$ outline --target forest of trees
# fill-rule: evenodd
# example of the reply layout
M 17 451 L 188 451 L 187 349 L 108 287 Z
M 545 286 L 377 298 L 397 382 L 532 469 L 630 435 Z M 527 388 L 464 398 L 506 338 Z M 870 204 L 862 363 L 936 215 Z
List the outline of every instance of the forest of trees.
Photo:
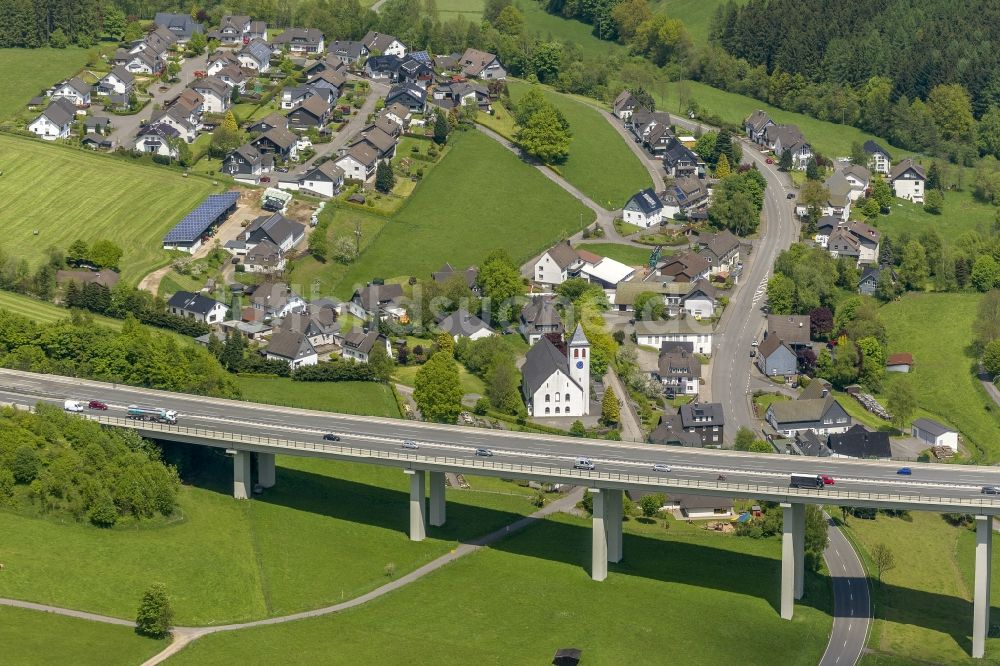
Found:
M 103 428 L 97 423 L 65 414 L 59 407 L 40 403 L 34 413 L 7 408 L 0 409 L 0 505 L 46 514 L 67 515 L 79 520 L 87 520 L 98 527 L 111 527 L 124 518 L 139 520 L 171 515 L 174 511 L 180 483 L 175 469 L 163 463 L 157 447 L 131 430 Z

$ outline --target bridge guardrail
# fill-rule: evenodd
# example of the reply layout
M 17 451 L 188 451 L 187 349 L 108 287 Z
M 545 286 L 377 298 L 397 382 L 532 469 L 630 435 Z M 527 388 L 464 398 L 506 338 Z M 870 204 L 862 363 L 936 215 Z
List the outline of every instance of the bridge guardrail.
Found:
M 371 458 L 433 464 L 460 466 L 473 469 L 504 471 L 546 477 L 558 476 L 590 482 L 608 481 L 626 484 L 653 485 L 699 489 L 710 489 L 745 493 L 749 496 L 775 495 L 786 496 L 799 496 L 821 503 L 837 504 L 836 500 L 853 500 L 874 502 L 942 505 L 968 509 L 985 508 L 1000 510 L 1000 497 L 953 497 L 929 495 L 867 492 L 824 489 L 821 494 L 797 487 L 670 478 L 657 476 L 581 470 L 571 468 L 507 463 L 471 457 L 435 456 L 333 444 L 249 435 L 118 417 L 87 414 L 83 416 L 104 425 L 195 436 L 225 442 L 260 445 L 297 450 L 309 450 L 359 458 Z

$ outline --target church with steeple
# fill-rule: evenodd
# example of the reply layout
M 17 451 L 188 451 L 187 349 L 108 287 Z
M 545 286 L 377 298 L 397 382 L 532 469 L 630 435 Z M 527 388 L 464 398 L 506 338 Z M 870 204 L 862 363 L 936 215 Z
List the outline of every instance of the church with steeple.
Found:
M 579 323 L 572 337 L 567 343 L 560 334 L 545 334 L 528 351 L 522 370 L 522 389 L 529 414 L 535 418 L 562 416 L 585 416 L 589 414 L 590 404 L 590 344 Z

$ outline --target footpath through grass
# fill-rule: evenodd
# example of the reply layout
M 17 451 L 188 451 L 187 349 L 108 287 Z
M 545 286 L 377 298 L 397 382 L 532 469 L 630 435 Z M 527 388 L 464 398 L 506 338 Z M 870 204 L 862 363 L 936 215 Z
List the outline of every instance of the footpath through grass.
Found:
M 124 250 L 121 266 L 124 279 L 134 283 L 169 258 L 162 248 L 163 235 L 206 196 L 219 189 L 203 178 L 186 178 L 174 171 L 19 137 L 0 135 L 0 154 L 5 156 L 0 184 L 0 227 L 4 231 L 0 246 L 35 265 L 50 245 L 65 249 L 75 240 L 110 239 Z
M 558 647 L 580 647 L 587 664 L 771 664 L 779 654 L 782 665 L 816 664 L 825 647 L 831 623 L 828 580 L 809 575 L 805 602 L 797 604 L 794 621 L 781 621 L 777 611 L 780 571 L 780 541 L 732 538 L 674 521 L 669 530 L 627 522 L 623 564 L 612 565 L 608 580 L 597 584 L 589 578 L 591 532 L 589 520 L 559 515 L 478 553 L 466 557 L 398 591 L 346 613 L 263 628 L 206 636 L 171 659 L 172 664 L 227 664 L 236 661 L 280 662 L 290 664 L 335 663 L 408 663 L 432 660 L 439 664 L 547 664 Z
M 356 596 L 385 583 L 385 566 L 393 562 L 397 576 L 406 573 L 450 550 L 458 542 L 496 529 L 535 509 L 523 496 L 448 489 L 448 525 L 429 529 L 428 540 L 416 544 L 408 539 L 408 480 L 398 469 L 293 457 L 278 457 L 277 485 L 262 496 L 247 502 L 232 499 L 232 461 L 220 453 L 203 450 L 188 462 L 188 478 L 196 484 L 181 488 L 179 521 L 142 528 L 101 530 L 88 525 L 0 512 L 4 570 L 0 580 L 0 596 L 87 610 L 124 618 L 133 618 L 143 591 L 153 582 L 164 582 L 173 600 L 177 624 L 198 625 L 250 620 L 329 605 Z
M 390 278 L 401 276 L 427 277 L 447 261 L 456 266 L 478 265 L 493 249 L 504 248 L 518 262 L 525 261 L 546 247 L 574 233 L 594 220 L 594 213 L 496 142 L 476 130 L 452 134 L 450 153 L 422 182 L 408 204 L 388 222 L 359 259 L 344 274 L 335 290 L 337 296 L 348 299 L 356 286 L 365 284 L 375 277 Z
M 972 328 L 981 295 L 973 293 L 908 293 L 901 299 L 883 306 L 881 311 L 888 330 L 889 353 L 912 352 L 915 362 L 914 369 L 908 376 L 914 384 L 919 410 L 913 417 L 927 416 L 959 429 L 973 458 L 979 462 L 991 462 L 1000 459 L 1000 442 L 996 441 L 1000 428 L 1000 410 L 986 394 L 974 372 L 976 360 L 969 351 L 973 338 Z M 893 383 L 901 379 L 889 372 L 884 395 L 891 395 Z
M 384 384 L 372 382 L 308 382 L 294 381 L 289 378 L 240 376 L 237 380 L 243 399 L 248 401 L 301 408 L 371 416 L 400 417 L 398 407 L 390 387 Z
M 540 88 L 545 96 L 565 115 L 573 135 L 569 148 L 569 156 L 565 163 L 558 165 L 558 171 L 565 179 L 597 203 L 609 210 L 620 209 L 635 192 L 653 185 L 646 169 L 615 129 L 595 108 L 571 97 Z M 532 84 L 510 79 L 508 85 L 512 101 L 517 102 L 530 88 Z
M 849 517 L 848 532 L 855 544 L 863 547 L 863 560 L 869 573 L 876 618 L 867 645 L 873 654 L 862 659 L 864 665 L 908 663 L 937 664 L 976 663 L 969 656 L 973 615 L 972 600 L 975 532 L 950 526 L 936 513 L 912 512 L 909 518 L 893 518 L 880 515 L 873 521 Z M 877 581 L 877 572 L 868 554 L 876 544 L 885 544 L 894 554 L 897 567 L 884 573 L 882 586 Z M 986 654 L 988 663 L 995 663 L 1000 650 L 1000 637 L 987 640 Z M 993 560 L 993 599 L 1000 593 L 1000 562 Z M 833 510 L 831 514 L 838 518 L 841 512 Z
M 0 78 L 4 83 L 4 94 L 0 96 L 0 118 L 8 118 L 24 109 L 29 100 L 79 70 L 87 62 L 87 50 L 74 46 L 63 49 L 43 48 L 32 49 L 16 48 L 0 49 Z M 0 152 L 7 153 L 4 148 Z
M 167 646 L 165 641 L 158 641 L 138 636 L 132 628 L 111 625 L 30 610 L 0 606 L 0 643 L 3 647 L 2 661 L 7 664 L 20 666 L 58 664 L 73 664 L 79 666 L 132 666 L 143 662 Z

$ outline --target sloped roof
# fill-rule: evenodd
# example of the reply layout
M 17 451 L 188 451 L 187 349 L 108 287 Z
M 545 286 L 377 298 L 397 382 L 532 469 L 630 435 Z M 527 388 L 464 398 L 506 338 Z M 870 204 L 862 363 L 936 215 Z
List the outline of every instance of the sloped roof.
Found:
M 390 47 L 393 41 L 400 41 L 395 36 L 374 31 L 369 31 L 362 39 L 362 43 L 371 51 L 383 52 Z
M 322 118 L 325 114 L 329 112 L 330 107 L 328 103 L 318 95 L 311 95 L 299 103 L 289 111 L 289 115 L 300 109 L 304 110 L 316 118 Z
M 923 167 L 918 164 L 910 158 L 905 158 L 890 169 L 889 180 L 891 181 L 898 178 L 911 169 L 921 180 L 925 180 L 926 176 Z
M 772 412 L 776 423 L 796 423 L 820 421 L 835 400 L 829 393 L 826 397 L 816 398 L 780 401 L 772 403 L 769 408 Z
M 658 372 L 661 378 L 670 377 L 678 377 L 701 378 L 701 364 L 697 357 L 685 350 L 674 348 L 669 348 L 666 352 L 661 351 L 658 357 Z
M 65 98 L 58 98 L 51 101 L 46 108 L 40 115 L 45 117 L 54 124 L 60 127 L 69 123 L 75 118 L 76 113 L 74 105 Z
M 564 269 L 579 260 L 579 255 L 571 246 L 569 241 L 563 241 L 548 249 L 546 252 L 557 265 L 560 269 Z
M 773 314 L 767 316 L 767 336 L 775 336 L 789 344 L 807 344 L 810 340 L 810 315 L 777 315 Z
M 184 291 L 177 291 L 167 302 L 167 306 L 171 308 L 176 308 L 206 316 L 218 305 L 225 305 L 213 299 L 200 294 Z
M 356 350 L 361 353 L 368 354 L 372 351 L 377 340 L 381 337 L 377 328 L 372 328 L 366 332 L 361 329 L 354 329 L 344 336 L 344 345 Z
M 259 231 L 278 246 L 291 239 L 301 236 L 304 232 L 304 225 L 284 217 L 279 211 L 275 213 L 258 217 L 249 225 L 241 235 L 248 239 Z
M 901 352 L 899 353 L 891 354 L 887 357 L 886 364 L 887 366 L 898 365 L 913 365 L 913 358 L 911 353 L 905 352 Z
M 294 42 L 313 44 L 317 44 L 324 39 L 323 33 L 319 29 L 311 28 L 290 28 L 270 40 L 275 44 L 282 44 Z
M 368 144 L 363 142 L 359 142 L 354 144 L 350 147 L 345 155 L 337 160 L 339 162 L 347 157 L 351 157 L 367 167 L 374 165 L 378 159 L 378 153 Z
M 311 169 L 303 175 L 300 181 L 309 180 L 315 180 L 314 174 L 318 173 L 321 174 L 332 182 L 338 182 L 344 178 L 345 174 L 344 170 L 338 166 L 334 161 L 327 161 Z
M 925 432 L 935 437 L 938 437 L 948 433 L 957 432 L 956 430 L 933 420 L 924 418 L 920 418 L 912 421 L 912 425 Z
M 662 210 L 663 204 L 652 188 L 647 188 L 632 196 L 626 206 L 633 203 L 642 211 L 644 215 L 650 215 Z
M 661 415 L 658 426 L 650 433 L 649 438 L 650 443 L 667 445 L 674 444 L 685 446 L 701 446 L 701 437 L 698 433 L 685 431 L 679 412 L 671 415 Z
M 315 354 L 315 350 L 309 340 L 302 332 L 285 329 L 280 329 L 273 333 L 266 348 L 266 353 L 291 360 L 295 360 Z
M 385 303 L 394 303 L 403 297 L 404 293 L 401 285 L 392 282 L 392 284 L 376 285 L 369 285 L 363 288 L 357 289 L 351 299 L 358 301 L 363 309 L 368 312 L 373 312 L 377 311 L 380 304 Z
M 683 405 L 679 408 L 683 426 L 688 427 L 723 426 L 725 422 L 723 406 L 719 403 L 694 402 Z
M 749 125 L 754 132 L 760 132 L 763 127 L 772 121 L 767 113 L 759 109 L 752 112 L 744 122 L 745 125 Z
M 879 152 L 884 154 L 887 158 L 891 159 L 891 154 L 886 149 L 876 142 L 872 140 L 866 140 L 863 145 L 863 151 L 870 155 Z
M 758 345 L 758 352 L 764 359 L 768 358 L 776 351 L 780 348 L 783 347 L 795 355 L 788 346 L 776 335 L 770 335 Z
M 463 73 L 472 76 L 477 76 L 494 60 L 498 57 L 491 53 L 486 52 L 471 48 L 468 48 L 461 57 L 461 65 Z
M 526 325 L 536 328 L 540 326 L 562 326 L 562 319 L 552 299 L 544 298 L 535 298 L 527 305 L 522 309 L 520 317 Z
M 561 372 L 572 381 L 567 358 L 553 343 L 548 337 L 543 336 L 528 350 L 522 368 L 523 382 L 526 394 L 532 395 L 557 371 Z
M 441 319 L 438 323 L 439 328 L 453 336 L 463 336 L 467 337 L 477 332 L 484 330 L 493 333 L 492 329 L 481 319 L 463 308 L 460 308 Z
M 869 431 L 859 424 L 856 424 L 843 433 L 831 434 L 828 439 L 828 445 L 833 453 L 856 458 L 891 458 L 891 450 L 888 432 L 877 432 Z

